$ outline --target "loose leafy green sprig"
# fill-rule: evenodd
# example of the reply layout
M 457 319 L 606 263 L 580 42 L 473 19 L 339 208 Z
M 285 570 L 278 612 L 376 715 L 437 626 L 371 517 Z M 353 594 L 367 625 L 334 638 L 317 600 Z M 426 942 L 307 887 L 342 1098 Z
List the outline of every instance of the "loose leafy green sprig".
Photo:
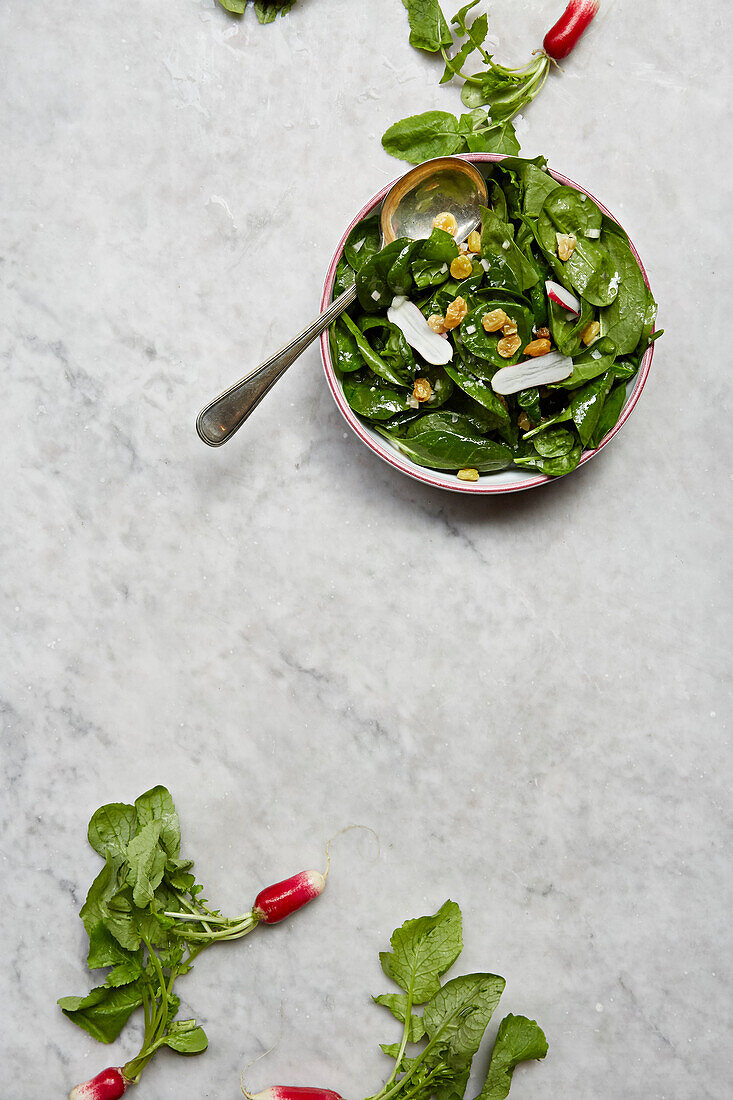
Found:
M 461 8 L 452 19 L 450 29 L 443 15 L 438 0 L 402 0 L 408 11 L 411 45 L 431 53 L 440 53 L 445 63 L 441 84 L 457 78 L 463 82 L 461 98 L 470 111 L 459 118 L 445 111 L 432 111 L 406 118 L 392 125 L 383 136 L 382 143 L 388 153 L 414 164 L 435 156 L 467 152 L 493 152 L 515 154 L 519 151 L 512 120 L 541 90 L 548 76 L 551 62 L 543 50 L 526 66 L 514 69 L 498 65 L 485 47 L 488 34 L 488 19 L 486 14 L 479 15 L 469 22 L 468 15 L 480 0 L 472 0 Z M 476 54 L 482 66 L 476 72 L 466 73 L 465 66 Z
M 459 254 L 455 241 L 437 229 L 428 241 L 397 241 L 380 250 L 377 220 L 369 217 L 352 231 L 337 269 L 335 295 L 355 281 L 359 300 L 330 330 L 333 363 L 350 407 L 417 465 L 447 470 L 472 469 L 484 474 L 514 465 L 558 477 L 576 468 L 585 448 L 596 449 L 621 416 L 629 380 L 634 377 L 652 338 L 656 307 L 624 231 L 580 191 L 561 185 L 548 173 L 544 158 L 529 160 L 513 156 L 486 167 L 490 208 L 482 210 L 481 255 L 473 255 L 470 273 L 460 281 L 450 276 L 449 263 Z M 426 365 L 385 315 L 394 295 L 408 295 L 426 317 L 443 314 L 458 297 L 466 303 L 467 315 L 447 336 L 454 346 L 453 360 L 443 368 Z M 491 382 L 498 369 L 516 364 L 537 331 L 547 327 L 553 348 L 573 360 L 572 374 L 563 381 L 504 397 L 494 392 Z M 502 332 L 486 332 L 481 322 L 485 314 L 501 309 L 515 322 L 521 339 L 513 355 L 503 358 L 497 345 Z M 545 281 L 556 281 L 581 301 L 580 315 L 573 320 L 547 297 Z M 558 234 L 571 236 L 577 244 L 567 263 L 558 256 Z M 427 379 L 433 393 L 420 404 L 412 392 L 416 378 Z M 589 347 L 583 340 L 591 323 L 601 327 Z
M 475 973 L 452 978 L 441 985 L 441 980 L 462 951 L 462 921 L 459 905 L 447 900 L 436 914 L 407 921 L 391 935 L 391 951 L 379 953 L 383 972 L 404 992 L 383 994 L 374 998 L 375 1002 L 386 1007 L 403 1026 L 401 1041 L 382 1045 L 382 1049 L 395 1063 L 388 1080 L 371 1100 L 463 1100 L 473 1060 L 505 986 L 505 979 L 492 973 Z M 521 1061 L 546 1057 L 547 1043 L 541 1028 L 528 1018 L 509 1015 L 502 1023 L 495 1043 L 486 1081 L 477 1100 L 502 1100 L 508 1094 L 513 1068 Z
M 254 9 L 260 24 L 272 23 L 278 16 L 287 14 L 293 7 L 297 0 L 253 0 Z M 225 9 L 233 14 L 240 15 L 244 13 L 250 0 L 218 0 Z
M 62 997 L 58 1003 L 66 1016 L 96 1039 L 107 1044 L 115 1040 L 136 1008 L 143 1007 L 144 1034 L 140 1052 L 123 1067 L 124 1078 L 135 1082 L 156 1051 L 164 1046 L 184 1054 L 198 1054 L 208 1047 L 205 1032 L 194 1020 L 176 1020 L 180 1002 L 173 990 L 175 981 L 190 970 L 194 960 L 208 943 L 245 936 L 258 922 L 250 915 L 230 921 L 209 907 L 191 872 L 192 860 L 181 858 L 179 820 L 169 791 L 158 785 L 140 796 L 133 805 L 115 803 L 103 806 L 93 814 L 88 830 L 88 841 L 106 862 L 89 890 L 80 915 L 89 938 L 87 964 L 91 970 L 108 970 L 104 982 L 84 997 Z M 195 921 L 193 929 L 184 918 Z

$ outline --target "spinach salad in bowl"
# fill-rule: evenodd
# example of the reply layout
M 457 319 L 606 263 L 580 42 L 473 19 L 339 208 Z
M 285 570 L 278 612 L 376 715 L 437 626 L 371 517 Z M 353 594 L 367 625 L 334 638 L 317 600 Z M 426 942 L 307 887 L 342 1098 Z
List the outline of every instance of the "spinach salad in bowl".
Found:
M 634 378 L 653 339 L 656 305 L 625 231 L 585 193 L 552 177 L 543 158 L 508 157 L 479 164 L 487 178 L 488 206 L 481 209 L 482 225 L 464 241 L 454 240 L 455 222 L 448 213 L 437 216 L 429 239 L 398 238 L 382 248 L 378 213 L 365 218 L 350 231 L 335 272 L 334 298 L 355 282 L 358 300 L 330 327 L 329 344 L 335 373 L 349 407 L 360 419 L 415 465 L 450 472 L 465 482 L 512 467 L 560 477 L 576 468 L 584 451 L 596 449 L 621 418 L 629 381 Z

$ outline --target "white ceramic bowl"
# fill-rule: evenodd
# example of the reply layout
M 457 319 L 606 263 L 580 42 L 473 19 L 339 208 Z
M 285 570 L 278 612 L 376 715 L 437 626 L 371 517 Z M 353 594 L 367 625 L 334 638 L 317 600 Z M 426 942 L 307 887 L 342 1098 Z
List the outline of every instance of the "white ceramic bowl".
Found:
M 321 353 L 327 380 L 335 401 L 345 419 L 356 434 L 375 454 L 399 471 L 427 485 L 462 493 L 485 495 L 515 492 L 536 487 L 557 479 L 538 473 L 533 474 L 517 468 L 482 475 L 477 482 L 458 481 L 455 473 L 434 470 L 417 465 L 398 451 L 385 439 L 363 422 L 348 404 L 335 373 L 327 331 L 321 336 Z M 579 464 L 587 463 L 614 438 L 627 420 L 640 397 L 649 373 L 655 346 L 653 342 L 644 354 L 638 373 L 628 386 L 626 401 L 617 424 L 604 438 L 597 449 L 584 451 Z M 375 211 L 391 187 L 391 182 L 375 195 L 354 218 L 346 229 L 329 266 L 324 285 L 321 308 L 325 309 L 332 299 L 336 268 L 349 233 L 357 223 Z M 597 198 L 573 181 L 555 171 L 551 171 L 552 176 L 561 184 L 569 185 L 588 195 L 605 214 L 618 221 Z M 464 158 L 476 164 L 500 161 L 505 158 L 499 154 L 467 154 Z M 638 262 L 648 287 L 649 283 L 644 267 L 634 245 L 630 242 L 632 251 Z

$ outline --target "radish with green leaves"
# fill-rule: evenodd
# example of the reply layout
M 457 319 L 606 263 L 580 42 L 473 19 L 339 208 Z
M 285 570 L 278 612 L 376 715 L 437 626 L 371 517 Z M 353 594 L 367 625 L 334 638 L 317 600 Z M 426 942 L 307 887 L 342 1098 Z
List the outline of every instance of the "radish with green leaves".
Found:
M 460 1100 L 465 1094 L 472 1063 L 504 988 L 504 979 L 491 973 L 475 973 L 441 981 L 462 951 L 462 919 L 458 904 L 447 900 L 437 913 L 405 922 L 391 937 L 391 951 L 379 953 L 382 969 L 400 990 L 375 997 L 375 1002 L 386 1007 L 403 1026 L 401 1041 L 382 1045 L 383 1052 L 395 1062 L 385 1084 L 367 1100 L 429 1100 L 436 1095 Z M 524 1061 L 546 1057 L 547 1043 L 541 1028 L 529 1018 L 509 1014 L 500 1024 L 484 1084 L 476 1100 L 503 1100 L 508 1095 L 515 1066 Z M 275 1086 L 253 1095 L 242 1089 L 247 1100 L 342 1100 L 338 1093 L 328 1089 Z M 408 1044 L 413 1046 L 409 1057 L 406 1052 Z
M 469 152 L 487 152 L 517 155 L 520 150 L 512 120 L 542 91 L 553 64 L 570 54 L 598 10 L 599 0 L 571 0 L 564 14 L 545 36 L 543 50 L 537 50 L 527 65 L 515 68 L 500 65 L 494 59 L 487 15 L 482 13 L 469 20 L 469 15 L 480 0 L 473 0 L 460 8 L 448 25 L 438 0 L 403 0 L 408 12 L 411 45 L 419 49 L 441 55 L 445 64 L 441 84 L 456 78 L 462 82 L 461 97 L 469 112 L 459 117 L 445 111 L 433 110 L 400 120 L 388 129 L 381 140 L 385 150 L 393 156 L 415 163 L 438 156 Z
M 116 1039 L 134 1011 L 142 1007 L 144 1031 L 139 1053 L 122 1067 L 110 1067 L 70 1092 L 71 1100 L 117 1100 L 131 1084 L 136 1084 L 149 1061 L 162 1046 L 188 1056 L 204 1052 L 208 1042 L 204 1030 L 193 1020 L 178 1020 L 179 998 L 173 990 L 176 979 L 187 973 L 202 950 L 212 943 L 242 938 L 261 924 L 276 924 L 322 894 L 327 877 L 317 871 L 306 871 L 261 890 L 252 909 L 240 916 L 229 919 L 208 904 L 191 871 L 193 861 L 181 858 L 179 820 L 170 793 L 160 785 L 142 794 L 133 805 L 113 803 L 99 808 L 90 821 L 87 838 L 106 863 L 90 888 L 80 914 L 90 941 L 86 964 L 93 970 L 107 970 L 105 980 L 84 997 L 63 997 L 58 1002 L 65 1015 L 99 1041 L 109 1043 Z

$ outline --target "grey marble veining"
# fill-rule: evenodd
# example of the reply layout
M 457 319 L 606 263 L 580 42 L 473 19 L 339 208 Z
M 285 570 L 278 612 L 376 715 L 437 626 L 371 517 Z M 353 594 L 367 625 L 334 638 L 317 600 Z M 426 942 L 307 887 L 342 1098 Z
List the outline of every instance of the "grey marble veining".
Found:
M 394 925 L 454 897 L 465 910 L 465 969 L 491 968 L 509 979 L 502 1008 L 537 1016 L 551 1042 L 547 1063 L 517 1071 L 512 1097 L 617 1100 L 725 1100 L 730 1094 L 730 576 L 730 464 L 722 442 L 729 417 L 730 151 L 724 139 L 723 4 L 605 2 L 594 30 L 522 119 L 522 144 L 595 192 L 626 225 L 645 258 L 666 331 L 641 403 L 611 448 L 566 481 L 512 499 L 476 502 L 427 490 L 384 466 L 346 430 L 324 384 L 317 347 L 308 351 L 229 446 L 210 452 L 193 434 L 199 405 L 313 317 L 329 257 L 349 217 L 401 167 L 382 152 L 378 137 L 394 119 L 431 107 L 458 110 L 458 89 L 437 87 L 439 67 L 409 48 L 400 0 L 301 0 L 288 18 L 267 27 L 230 20 L 212 0 L 36 5 L 10 0 L 2 8 L 2 357 L 2 668 L 3 1100 L 63 1096 L 73 1083 L 135 1052 L 132 1032 L 106 1051 L 60 1016 L 55 998 L 88 988 L 78 910 L 98 863 L 84 836 L 89 813 L 105 800 L 129 800 L 158 780 L 171 787 L 200 877 L 223 908 L 241 912 L 261 884 L 323 860 L 326 838 L 352 821 L 378 830 L 339 837 L 326 895 L 291 922 L 206 954 L 180 991 L 210 1033 L 210 1051 L 198 1060 L 162 1055 L 143 1078 L 141 1098 L 238 1097 L 241 1070 L 279 1038 L 278 1048 L 246 1073 L 253 1089 L 275 1081 L 327 1085 L 355 1100 L 376 1090 L 386 1070 L 377 1044 L 394 1036 L 389 1017 L 368 1000 L 386 987 L 376 959 Z M 490 10 L 504 60 L 523 60 L 561 5 L 495 0 Z

